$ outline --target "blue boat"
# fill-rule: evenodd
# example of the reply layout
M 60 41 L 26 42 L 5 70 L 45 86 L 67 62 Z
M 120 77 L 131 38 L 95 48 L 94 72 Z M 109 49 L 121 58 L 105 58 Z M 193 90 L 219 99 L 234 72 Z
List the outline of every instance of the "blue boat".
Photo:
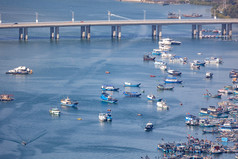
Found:
M 198 60 L 194 60 L 194 64 L 197 65 L 201 66 L 205 66 L 205 62 L 202 62 Z
M 163 81 L 166 83 L 182 83 L 182 80 L 180 80 L 175 77 L 168 77 Z
M 104 91 L 118 91 L 120 89 L 118 88 L 113 87 L 115 86 L 110 85 L 102 85 L 101 89 Z
M 106 115 L 107 121 L 112 121 L 111 109 L 108 109 Z
M 124 95 L 130 97 L 139 97 L 141 94 L 142 93 L 134 92 L 123 92 Z
M 62 98 L 61 103 L 62 106 L 75 107 L 77 106 L 78 102 L 74 102 L 69 99 L 69 97 L 65 98 L 67 99 L 63 99 Z
M 117 103 L 118 100 L 113 98 L 108 94 L 106 93 L 102 93 L 101 98 L 103 102 L 113 103 Z
M 127 82 L 125 82 L 124 85 L 124 87 L 139 87 L 141 84 L 142 83 L 134 84 Z

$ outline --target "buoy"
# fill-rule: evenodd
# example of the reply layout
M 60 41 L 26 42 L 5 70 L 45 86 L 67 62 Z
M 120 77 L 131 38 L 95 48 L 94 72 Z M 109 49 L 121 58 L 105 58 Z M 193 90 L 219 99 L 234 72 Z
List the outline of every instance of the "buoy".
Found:
M 109 71 L 105 71 L 106 74 L 110 74 L 110 72 Z
M 82 120 L 82 118 L 77 118 L 77 120 Z
M 137 114 L 138 116 L 142 116 L 142 114 Z
M 184 103 L 180 103 L 181 107 L 183 104 Z

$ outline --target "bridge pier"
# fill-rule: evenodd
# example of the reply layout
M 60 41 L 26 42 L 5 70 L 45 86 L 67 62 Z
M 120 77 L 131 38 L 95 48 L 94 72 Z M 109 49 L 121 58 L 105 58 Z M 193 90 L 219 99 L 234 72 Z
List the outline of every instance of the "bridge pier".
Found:
M 19 28 L 19 39 L 22 40 L 23 38 L 23 28 Z
M 117 27 L 117 36 L 119 40 L 121 37 L 121 26 L 119 24 Z
M 81 26 L 81 38 L 85 38 L 86 34 L 85 31 L 85 26 Z
M 53 39 L 54 37 L 54 27 L 50 27 L 50 39 Z
M 159 38 L 162 37 L 162 25 L 157 25 L 157 35 Z
M 222 29 L 221 30 L 222 36 L 225 36 L 226 34 L 226 24 L 222 24 Z
M 55 39 L 58 40 L 59 38 L 59 27 L 55 27 Z
M 230 23 L 231 24 L 227 24 L 227 33 L 228 37 L 232 37 L 232 24 Z
M 111 29 L 111 34 L 112 38 L 115 38 L 116 36 L 116 26 L 112 26 Z
M 28 40 L 28 28 L 24 28 L 24 40 Z
M 90 30 L 90 26 L 86 26 L 87 39 L 90 39 L 91 37 Z
M 198 33 L 198 38 L 200 38 L 201 40 L 202 36 L 202 25 L 198 25 L 198 31 L 197 29 Z
M 156 37 L 156 25 L 152 25 L 152 37 Z
M 196 25 L 194 23 L 192 26 L 192 38 L 196 38 L 197 30 L 196 29 Z

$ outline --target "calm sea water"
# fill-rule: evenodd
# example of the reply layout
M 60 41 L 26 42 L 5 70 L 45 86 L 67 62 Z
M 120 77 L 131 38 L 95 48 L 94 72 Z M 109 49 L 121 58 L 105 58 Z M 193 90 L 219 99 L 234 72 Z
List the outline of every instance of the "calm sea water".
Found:
M 191 25 L 179 26 L 163 26 L 163 36 L 173 38 L 182 42 L 182 46 L 174 46 L 171 53 L 188 58 L 192 60 L 197 59 L 201 60 L 207 57 L 215 56 L 223 58 L 224 63 L 220 65 L 209 65 L 196 71 L 191 70 L 189 65 L 168 62 L 169 67 L 182 71 L 183 85 L 175 85 L 174 91 L 157 91 L 156 87 L 167 75 L 154 67 L 153 62 L 143 62 L 142 56 L 158 46 L 157 40 L 151 38 L 151 27 L 143 26 L 130 26 L 122 27 L 122 40 L 110 39 L 111 27 L 91 27 L 91 40 L 80 39 L 80 28 L 75 27 L 69 28 L 60 28 L 60 41 L 49 40 L 49 28 L 29 29 L 29 38 L 27 42 L 18 40 L 18 30 L 0 30 L 0 93 L 13 94 L 15 101 L 0 104 L 0 158 L 6 159 L 19 158 L 39 159 L 44 158 L 95 158 L 99 159 L 106 158 L 139 158 L 146 155 L 152 158 L 163 156 L 156 148 L 158 143 L 165 141 L 175 142 L 185 141 L 188 133 L 200 138 L 215 139 L 213 135 L 202 135 L 201 128 L 186 127 L 184 123 L 184 115 L 189 112 L 197 115 L 200 108 L 215 105 L 221 100 L 217 99 L 207 99 L 202 96 L 208 89 L 212 94 L 225 85 L 231 84 L 231 80 L 228 76 L 229 71 L 234 68 L 238 68 L 238 57 L 237 26 L 233 27 L 234 33 L 233 40 L 209 39 L 191 39 Z M 108 10 L 115 14 L 132 19 L 142 19 L 146 10 L 146 19 L 166 18 L 168 12 L 179 12 L 189 14 L 195 12 L 203 14 L 203 18 L 210 18 L 210 7 L 187 5 L 173 5 L 165 6 L 149 4 L 130 3 L 107 0 L 66 0 L 59 1 L 55 0 L 32 1 L 28 0 L 11 0 L 0 2 L 0 11 L 3 23 L 27 22 L 35 20 L 35 12 L 39 12 L 39 21 L 71 21 L 71 11 L 74 11 L 76 21 L 85 20 L 106 20 Z M 100 99 L 102 84 L 112 84 L 120 88 L 120 92 L 113 92 L 113 96 L 119 100 L 118 104 L 110 104 L 102 103 Z M 142 83 L 141 88 L 131 88 L 130 91 L 146 92 L 139 98 L 126 98 L 123 94 L 125 81 L 137 83 Z M 156 103 L 147 102 L 146 95 L 151 93 L 166 100 L 170 107 L 169 111 L 157 110 Z M 22 76 L 6 75 L 5 71 L 23 65 L 33 69 L 33 75 Z M 77 109 L 60 108 L 60 100 L 66 96 L 79 101 Z M 113 121 L 109 123 L 102 123 L 98 121 L 98 113 L 104 112 L 108 109 L 112 110 Z M 63 114 L 59 117 L 51 117 L 48 112 L 51 107 L 59 107 Z M 155 129 L 151 132 L 144 132 L 144 126 L 149 121 L 153 122 Z M 213 80 L 206 80 L 204 74 L 208 71 L 214 72 Z M 215 158 L 233 158 L 234 154 L 224 154 Z M 219 29 L 220 25 L 215 26 L 203 26 L 208 29 Z M 20 145 L 22 141 L 31 142 L 25 146 Z M 223 96 L 222 100 L 226 100 L 227 96 Z M 105 74 L 105 71 L 110 71 L 110 74 Z M 151 74 L 157 76 L 151 79 Z M 196 55 L 201 51 L 203 55 Z M 143 116 L 136 116 L 139 112 Z M 119 19 L 113 16 L 112 19 Z M 79 122 L 78 118 L 83 118 Z

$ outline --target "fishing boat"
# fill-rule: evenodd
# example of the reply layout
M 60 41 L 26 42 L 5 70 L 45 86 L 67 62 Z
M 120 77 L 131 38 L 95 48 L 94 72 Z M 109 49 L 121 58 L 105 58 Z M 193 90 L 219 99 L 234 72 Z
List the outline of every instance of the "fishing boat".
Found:
M 209 72 L 206 72 L 206 73 L 205 77 L 208 78 L 212 78 L 213 77 L 213 73 Z
M 147 99 L 150 101 L 159 101 L 163 99 L 158 99 L 154 96 L 156 95 L 150 94 L 148 96 L 147 94 Z
M 1 94 L 0 97 L 0 101 L 11 101 L 15 99 L 11 97 L 14 95 L 5 94 Z
M 152 57 L 151 55 L 144 55 L 143 58 L 144 61 L 154 61 L 156 57 Z
M 167 65 L 160 65 L 159 67 L 160 69 L 165 71 L 165 69 L 166 71 L 168 67 L 167 66 Z
M 61 112 L 60 111 L 57 107 L 55 108 L 51 108 L 49 111 L 50 114 L 53 115 L 59 116 Z
M 77 106 L 78 102 L 71 101 L 71 100 L 68 96 L 66 99 L 62 99 L 61 102 L 61 104 L 62 106 L 75 107 Z
M 202 62 L 198 60 L 194 60 L 195 65 L 204 66 L 205 66 L 205 62 Z
M 204 60 L 206 64 L 221 64 L 222 63 L 222 59 L 220 58 L 215 57 L 211 57 L 209 58 L 205 58 L 205 60 Z
M 112 85 L 102 85 L 101 89 L 104 91 L 118 91 L 120 89 L 118 88 L 117 88 Z
M 100 121 L 103 121 L 101 122 L 106 121 L 107 121 L 107 117 L 106 113 L 99 113 L 99 117 L 98 115 Z
M 173 90 L 175 88 L 173 87 L 167 87 L 161 84 L 160 83 L 157 87 L 157 89 L 162 90 Z
M 180 76 L 182 73 L 179 71 L 174 70 L 170 69 L 166 72 L 168 72 L 168 74 L 175 76 Z
M 141 83 L 135 84 L 133 84 L 129 82 L 125 82 L 124 85 L 124 87 L 138 87 L 142 84 Z
M 144 130 L 147 131 L 151 131 L 153 128 L 153 124 L 150 122 L 148 122 L 145 127 Z
M 157 107 L 160 108 L 165 109 L 169 109 L 169 107 L 165 101 L 162 100 L 157 102 Z
M 162 52 L 161 55 L 162 58 L 171 58 L 177 55 L 165 52 Z
M 169 12 L 168 15 L 168 19 L 179 19 L 179 15 L 175 13 Z
M 161 52 L 164 50 L 160 49 L 153 49 L 152 54 L 153 55 L 161 55 Z
M 221 146 L 222 145 L 216 144 L 212 145 L 211 146 L 211 147 L 209 151 L 211 154 L 221 154 L 222 153 Z
M 206 108 L 201 108 L 199 114 L 201 116 L 205 116 L 209 115 L 208 109 Z
M 156 65 L 167 65 L 167 63 L 163 61 L 159 60 L 158 60 L 153 63 Z
M 18 75 L 32 74 L 33 72 L 33 71 L 25 66 L 20 66 L 18 67 L 13 69 L 6 72 L 6 74 L 13 74 L 17 75 L 20 74 Z
M 128 97 L 140 97 L 141 95 L 141 93 L 135 92 L 128 92 L 126 91 L 122 93 L 124 94 L 124 95 Z
M 112 99 L 112 95 L 111 97 L 108 93 L 102 93 L 101 96 L 101 98 L 103 102 L 112 103 L 117 103 L 118 100 L 113 98 Z
M 232 81 L 233 84 L 237 84 L 238 83 L 238 79 L 237 78 L 233 78 Z
M 166 83 L 182 83 L 182 80 L 180 80 L 175 77 L 168 77 L 163 81 Z

